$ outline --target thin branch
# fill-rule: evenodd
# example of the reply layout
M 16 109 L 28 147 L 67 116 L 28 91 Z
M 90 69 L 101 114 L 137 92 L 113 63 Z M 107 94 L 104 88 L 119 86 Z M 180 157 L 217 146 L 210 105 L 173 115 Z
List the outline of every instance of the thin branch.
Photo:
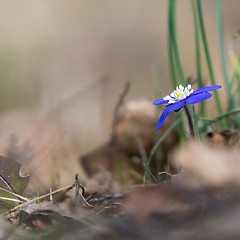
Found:
M 74 184 L 64 187 L 49 193 L 36 198 L 32 199 L 17 206 L 9 210 L 11 211 L 7 212 L 8 213 L 15 211 L 20 208 L 21 208 L 29 204 L 45 198 L 56 193 L 60 192 L 64 190 L 68 190 L 74 187 L 75 186 L 75 182 Z

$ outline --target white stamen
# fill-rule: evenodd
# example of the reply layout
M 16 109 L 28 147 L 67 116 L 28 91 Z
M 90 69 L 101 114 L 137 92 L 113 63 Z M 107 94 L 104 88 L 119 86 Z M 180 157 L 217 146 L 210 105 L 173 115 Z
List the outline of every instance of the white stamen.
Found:
M 175 103 L 186 98 L 187 97 L 193 92 L 193 89 L 191 89 L 191 85 L 189 84 L 188 86 L 184 88 L 182 85 L 177 86 L 175 90 L 169 95 L 168 95 L 162 99 L 167 100 L 168 100 L 169 105 L 170 104 Z

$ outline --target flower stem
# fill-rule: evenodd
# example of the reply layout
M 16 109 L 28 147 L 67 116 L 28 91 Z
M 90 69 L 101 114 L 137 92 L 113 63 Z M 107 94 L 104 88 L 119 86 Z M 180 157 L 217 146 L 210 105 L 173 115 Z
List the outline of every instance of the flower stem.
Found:
M 184 107 L 187 117 L 189 125 L 191 136 L 193 138 L 197 138 L 196 130 L 195 130 L 193 118 L 189 107 L 186 103 L 184 106 Z

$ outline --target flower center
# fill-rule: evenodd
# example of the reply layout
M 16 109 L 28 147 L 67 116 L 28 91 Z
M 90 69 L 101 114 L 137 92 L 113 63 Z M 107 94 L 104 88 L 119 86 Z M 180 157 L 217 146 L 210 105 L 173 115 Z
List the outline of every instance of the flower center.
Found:
M 189 84 L 188 86 L 184 88 L 182 85 L 177 86 L 175 90 L 169 95 L 163 98 L 164 100 L 168 100 L 169 105 L 170 104 L 175 103 L 186 98 L 187 97 L 193 92 L 193 89 L 191 89 L 191 85 Z
M 175 95 L 177 100 L 181 100 L 183 98 L 182 93 L 181 91 L 176 91 Z

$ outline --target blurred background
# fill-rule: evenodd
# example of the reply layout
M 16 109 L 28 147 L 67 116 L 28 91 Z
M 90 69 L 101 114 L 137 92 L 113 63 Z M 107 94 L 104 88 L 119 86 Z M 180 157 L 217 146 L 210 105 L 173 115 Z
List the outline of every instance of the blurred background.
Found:
M 126 99 L 147 98 L 153 99 L 163 97 L 171 91 L 171 85 L 168 60 L 168 0 L 150 0 L 146 1 L 132 0 L 113 1 L 109 0 L 82 0 L 74 1 L 53 0 L 31 1 L 23 0 L 21 1 L 1 1 L 0 6 L 0 127 L 1 154 L 5 154 L 14 136 L 18 139 L 16 144 L 21 149 L 31 149 L 33 161 L 31 169 L 36 178 L 39 185 L 44 180 L 46 184 L 57 181 L 59 185 L 74 181 L 73 174 L 81 170 L 77 159 L 81 155 L 101 145 L 109 139 L 111 132 L 111 127 L 114 108 L 127 80 L 130 80 L 130 89 Z M 185 74 L 194 78 L 196 73 L 195 60 L 193 22 L 190 2 L 186 0 L 177 1 L 177 24 L 180 52 Z M 203 0 L 202 5 L 207 36 L 215 71 L 217 81 L 221 84 L 222 76 L 218 55 L 218 47 L 216 35 L 214 0 Z M 240 27 L 239 0 L 223 0 L 223 17 L 226 49 L 229 45 L 233 35 Z M 204 82 L 209 83 L 208 71 L 203 63 Z M 160 89 L 155 89 L 156 77 L 160 83 Z M 156 96 L 156 92 L 160 92 L 162 96 Z

